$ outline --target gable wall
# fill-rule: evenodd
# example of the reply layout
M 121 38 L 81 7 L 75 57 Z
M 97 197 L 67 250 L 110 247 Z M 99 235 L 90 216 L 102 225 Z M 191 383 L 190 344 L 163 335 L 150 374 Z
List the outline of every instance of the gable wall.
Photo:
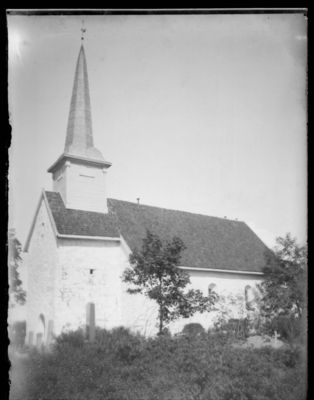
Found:
M 47 339 L 48 321 L 54 319 L 55 312 L 54 303 L 54 297 L 56 270 L 58 262 L 57 251 L 57 246 L 55 237 L 44 201 L 42 199 L 35 222 L 34 227 L 29 246 L 25 259 L 27 274 L 27 334 L 26 338 L 28 339 L 28 332 L 34 332 L 34 342 L 36 337 L 36 333 L 44 332 L 44 339 Z M 45 331 L 43 325 L 39 318 L 39 314 L 43 314 L 45 318 Z

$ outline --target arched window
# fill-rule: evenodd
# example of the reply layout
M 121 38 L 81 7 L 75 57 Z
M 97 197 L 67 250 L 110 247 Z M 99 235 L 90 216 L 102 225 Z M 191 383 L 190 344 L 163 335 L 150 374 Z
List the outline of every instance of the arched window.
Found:
M 255 309 L 254 304 L 255 297 L 254 294 L 252 287 L 250 285 L 246 285 L 245 288 L 245 305 L 247 310 L 252 311 Z

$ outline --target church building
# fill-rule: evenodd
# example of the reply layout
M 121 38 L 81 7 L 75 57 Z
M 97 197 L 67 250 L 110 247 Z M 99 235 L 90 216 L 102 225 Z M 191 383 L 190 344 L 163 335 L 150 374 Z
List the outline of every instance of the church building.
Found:
M 174 236 L 180 237 L 186 246 L 180 267 L 189 273 L 192 287 L 206 293 L 213 288 L 219 293 L 243 297 L 261 281 L 267 255 L 272 253 L 257 236 L 244 222 L 160 208 L 109 198 L 106 186 L 106 176 L 110 171 L 111 163 L 106 160 L 101 151 L 94 146 L 87 66 L 83 43 L 80 49 L 76 66 L 64 151 L 48 170 L 52 177 L 52 189 L 42 191 L 24 249 L 24 258 L 28 275 L 27 300 L 27 341 L 29 345 L 50 343 L 55 334 L 85 326 L 90 313 L 94 313 L 96 326 L 108 329 L 123 326 L 146 335 L 154 335 L 157 331 L 157 310 L 155 304 L 140 294 L 132 295 L 127 293 L 127 287 L 120 277 L 129 264 L 129 254 L 136 248 L 140 249 L 147 229 L 165 239 L 170 239 Z M 199 322 L 207 329 L 213 322 L 211 312 L 174 322 L 169 327 L 172 332 L 178 332 L 188 322 Z

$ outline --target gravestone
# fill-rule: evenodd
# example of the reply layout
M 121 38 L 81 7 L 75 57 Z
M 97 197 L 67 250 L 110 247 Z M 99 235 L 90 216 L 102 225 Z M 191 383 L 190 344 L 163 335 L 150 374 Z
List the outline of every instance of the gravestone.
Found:
M 48 322 L 47 335 L 47 345 L 48 345 L 52 342 L 53 336 L 53 320 L 49 320 Z
M 87 335 L 87 339 L 91 342 L 93 342 L 95 339 L 95 304 L 93 303 L 87 303 L 87 308 L 86 315 L 87 319 L 86 321 Z

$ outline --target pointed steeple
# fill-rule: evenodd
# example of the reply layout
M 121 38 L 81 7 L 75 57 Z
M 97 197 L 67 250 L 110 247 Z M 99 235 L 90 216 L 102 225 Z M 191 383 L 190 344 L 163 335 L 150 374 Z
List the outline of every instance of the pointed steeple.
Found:
M 67 129 L 64 152 L 73 155 L 101 160 L 105 160 L 104 159 L 100 151 L 94 148 L 92 127 L 91 110 L 88 79 L 87 66 L 84 48 L 82 43 L 79 53 L 77 61 L 73 86 Z
M 106 213 L 108 211 L 107 207 L 105 177 L 107 169 L 111 166 L 110 162 L 105 161 L 103 155 L 98 149 L 94 147 L 93 140 L 90 97 L 88 79 L 86 58 L 84 48 L 82 42 L 77 61 L 72 92 L 65 143 L 64 152 L 48 170 L 52 174 L 53 182 L 53 190 L 60 193 L 65 205 L 67 208 Z

